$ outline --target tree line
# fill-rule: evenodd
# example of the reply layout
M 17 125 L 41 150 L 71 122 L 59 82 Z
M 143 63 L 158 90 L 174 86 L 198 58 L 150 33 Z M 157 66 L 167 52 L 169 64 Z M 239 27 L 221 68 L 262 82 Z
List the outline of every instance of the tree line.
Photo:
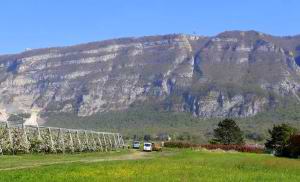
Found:
M 297 129 L 293 127 L 288 124 L 282 123 L 284 124 L 274 125 L 273 128 L 268 130 L 269 135 L 270 135 L 265 144 L 265 148 L 268 152 L 272 153 L 277 156 L 282 156 L 287 157 L 298 158 L 300 155 L 300 135 L 297 130 Z M 236 145 L 241 145 L 245 144 L 243 133 L 239 127 L 233 119 L 225 119 L 219 122 L 217 127 L 214 131 L 214 138 L 209 142 L 213 144 Z

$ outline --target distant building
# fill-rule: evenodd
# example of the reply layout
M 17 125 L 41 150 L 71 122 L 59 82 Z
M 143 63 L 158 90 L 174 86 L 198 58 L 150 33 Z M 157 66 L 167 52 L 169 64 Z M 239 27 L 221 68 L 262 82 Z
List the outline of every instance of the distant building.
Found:
M 0 110 L 0 122 L 7 122 L 8 116 L 5 110 L 1 109 Z
M 39 112 L 41 112 L 37 109 L 32 109 L 32 110 L 31 114 L 29 118 L 25 120 L 24 125 L 34 126 L 38 126 Z

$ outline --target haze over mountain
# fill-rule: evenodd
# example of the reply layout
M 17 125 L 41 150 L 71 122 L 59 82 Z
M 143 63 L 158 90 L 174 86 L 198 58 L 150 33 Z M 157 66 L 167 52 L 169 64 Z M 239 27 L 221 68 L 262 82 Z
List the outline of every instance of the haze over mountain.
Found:
M 0 56 L 0 87 L 1 107 L 11 113 L 16 112 L 29 112 L 33 108 L 39 108 L 45 113 L 74 113 L 79 116 L 89 116 L 97 113 L 118 110 L 126 110 L 128 107 L 145 103 L 152 103 L 159 110 L 191 113 L 196 117 L 244 117 L 253 116 L 260 112 L 267 111 L 286 104 L 300 102 L 300 49 L 300 36 L 278 37 L 254 31 L 227 31 L 212 37 L 178 34 L 132 38 L 124 38 L 90 43 L 66 47 L 48 48 L 32 50 L 17 54 Z

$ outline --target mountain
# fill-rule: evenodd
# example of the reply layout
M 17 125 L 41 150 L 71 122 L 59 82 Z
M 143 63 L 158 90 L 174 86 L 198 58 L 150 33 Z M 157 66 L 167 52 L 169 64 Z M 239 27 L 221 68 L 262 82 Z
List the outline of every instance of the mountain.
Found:
M 154 105 L 159 111 L 186 112 L 202 118 L 221 117 L 244 117 L 253 116 L 261 112 L 266 112 L 279 107 L 300 102 L 300 36 L 278 37 L 254 31 L 227 31 L 212 37 L 178 34 L 159 36 L 149 36 L 137 38 L 124 38 L 90 43 L 66 47 L 59 47 L 30 50 L 17 54 L 0 56 L 0 107 L 10 113 L 19 112 L 29 112 L 34 107 L 45 113 L 74 113 L 79 116 L 89 116 L 103 112 L 125 110 L 131 107 L 137 107 L 147 104 Z

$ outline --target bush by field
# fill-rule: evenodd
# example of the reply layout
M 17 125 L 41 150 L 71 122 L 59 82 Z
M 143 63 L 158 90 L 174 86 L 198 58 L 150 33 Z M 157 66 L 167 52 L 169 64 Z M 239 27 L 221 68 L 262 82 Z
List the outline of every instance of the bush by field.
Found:
M 220 149 L 226 151 L 232 150 L 240 152 L 257 153 L 264 153 L 264 148 L 259 146 L 251 145 L 231 145 L 215 144 L 207 144 L 203 145 L 200 145 L 201 147 L 209 150 L 213 150 Z
M 174 148 L 192 148 L 199 147 L 199 145 L 198 144 L 194 144 L 189 142 L 177 141 L 167 141 L 169 142 L 165 142 L 164 145 L 165 147 Z
M 174 141 L 168 141 L 170 142 L 165 142 L 164 146 L 166 147 L 175 148 L 204 148 L 208 150 L 213 150 L 220 149 L 226 151 L 232 150 L 240 152 L 257 153 L 264 153 L 264 148 L 260 146 L 252 145 L 233 145 L 215 144 L 203 144 L 203 145 L 191 143 L 190 142 Z

